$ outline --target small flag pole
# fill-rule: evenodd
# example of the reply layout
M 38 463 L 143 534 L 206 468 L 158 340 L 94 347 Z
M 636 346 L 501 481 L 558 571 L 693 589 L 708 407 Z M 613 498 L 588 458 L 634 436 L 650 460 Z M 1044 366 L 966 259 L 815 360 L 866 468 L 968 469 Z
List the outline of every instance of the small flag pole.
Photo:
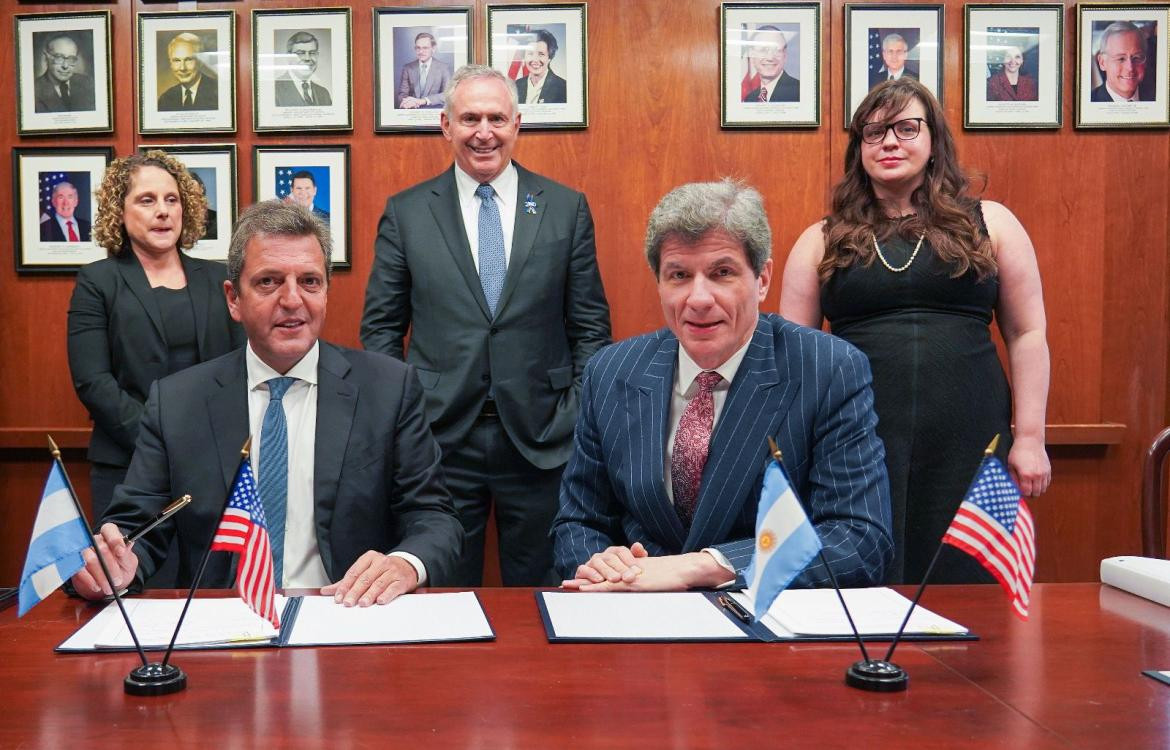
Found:
M 900 641 L 902 635 L 914 610 L 918 604 L 945 543 L 940 539 L 939 545 L 927 569 L 904 618 L 890 646 L 885 658 L 887 662 L 892 656 L 896 647 Z M 996 434 L 983 452 L 983 458 L 964 496 L 971 490 L 981 473 L 983 464 L 995 454 L 999 443 L 1000 435 Z
M 90 540 L 96 557 L 110 587 L 114 599 L 126 623 L 136 650 L 140 657 L 144 669 L 148 665 L 148 660 L 144 650 L 140 643 L 134 630 L 127 612 L 104 559 L 91 535 Z M 83 524 L 87 530 L 91 528 L 65 466 L 62 460 L 60 450 L 51 435 L 46 435 L 53 460 L 63 476 L 68 492 L 76 510 Z

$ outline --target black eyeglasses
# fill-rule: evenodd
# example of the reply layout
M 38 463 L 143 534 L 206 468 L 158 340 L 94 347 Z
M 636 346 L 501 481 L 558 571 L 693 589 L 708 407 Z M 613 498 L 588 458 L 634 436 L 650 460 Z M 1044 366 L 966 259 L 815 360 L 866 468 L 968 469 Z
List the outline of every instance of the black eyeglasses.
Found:
M 914 117 L 899 120 L 888 124 L 878 123 L 869 123 L 862 126 L 861 134 L 863 141 L 870 144 L 876 144 L 884 141 L 887 130 L 893 130 L 895 136 L 898 140 L 907 141 L 917 138 L 920 133 L 922 124 L 926 122 L 924 118 Z

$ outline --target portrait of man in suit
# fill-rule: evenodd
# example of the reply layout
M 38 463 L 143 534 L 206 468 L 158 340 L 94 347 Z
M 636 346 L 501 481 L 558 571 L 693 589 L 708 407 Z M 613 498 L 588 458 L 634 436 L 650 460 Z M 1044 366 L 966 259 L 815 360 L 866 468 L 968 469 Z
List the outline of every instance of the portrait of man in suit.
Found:
M 1132 102 L 1143 101 L 1142 84 L 1147 74 L 1148 54 L 1145 35 L 1139 27 L 1128 21 L 1111 22 L 1103 31 L 1098 41 L 1098 49 L 1094 57 L 1098 71 L 1104 82 L 1091 91 L 1091 102 Z
M 207 203 L 205 218 L 205 230 L 201 239 L 215 240 L 218 236 L 218 214 L 216 210 L 213 206 L 204 180 L 198 172 L 208 168 L 188 168 L 189 173 L 202 192 Z M 214 169 L 209 169 L 210 175 L 209 179 L 214 180 Z
M 440 107 L 445 103 L 444 91 L 451 77 L 451 68 L 447 63 L 435 57 L 437 42 L 435 36 L 429 32 L 421 32 L 414 37 L 414 50 L 416 59 L 404 65 L 400 74 L 395 107 L 402 109 L 410 109 Z
M 741 183 L 728 181 L 682 185 L 666 195 L 650 215 L 644 247 L 667 327 L 602 348 L 586 366 L 573 452 L 563 477 L 560 508 L 553 526 L 556 564 L 565 588 L 584 590 L 672 590 L 718 586 L 736 579 L 750 562 L 755 540 L 755 525 L 770 436 L 778 443 L 793 488 L 823 544 L 826 557 L 842 586 L 870 586 L 880 583 L 893 552 L 889 490 L 866 356 L 842 339 L 758 311 L 772 280 L 771 234 L 760 193 Z M 817 564 L 795 579 L 798 586 L 830 585 L 828 574 Z
M 516 80 L 519 101 L 523 104 L 550 103 L 558 103 L 562 104 L 567 102 L 567 85 L 564 79 L 551 70 L 551 61 L 556 57 L 558 50 L 557 38 L 548 29 L 537 29 L 529 33 L 530 39 L 524 53 L 524 66 L 529 74 Z
M 52 186 L 50 197 L 50 210 L 43 215 L 40 224 L 40 240 L 47 242 L 88 242 L 91 238 L 90 222 L 76 215 L 79 204 L 79 193 L 73 183 L 66 181 L 59 181 Z
M 882 37 L 881 44 L 881 52 L 882 64 L 877 70 L 870 70 L 870 89 L 886 80 L 898 79 L 904 76 L 914 79 L 919 79 L 919 70 L 916 63 L 907 59 L 910 48 L 903 34 L 895 32 L 891 32 Z
M 45 71 L 34 80 L 34 111 L 40 113 L 96 111 L 93 79 L 79 70 L 84 65 L 79 46 L 72 33 L 49 34 L 42 49 Z
M 198 34 L 191 32 L 183 32 L 171 38 L 167 44 L 166 53 L 170 74 L 175 83 L 164 90 L 158 98 L 157 105 L 159 111 L 214 110 L 219 107 L 218 80 L 200 64 L 200 55 L 204 53 L 204 42 Z M 171 81 L 159 80 L 159 89 Z
M 274 200 L 255 204 L 241 214 L 230 245 L 224 291 L 230 316 L 242 325 L 248 339 L 245 347 L 158 380 L 151 386 L 131 464 L 102 521 L 100 536 L 109 549 L 115 586 L 140 585 L 156 571 L 172 540 L 177 543 L 179 587 L 189 587 L 233 483 L 245 440 L 251 435 L 251 460 L 270 538 L 277 588 L 313 588 L 350 606 L 384 603 L 421 585 L 448 585 L 463 534 L 440 475 L 438 447 L 426 423 L 422 391 L 413 368 L 383 355 L 335 346 L 318 338 L 326 315 L 332 243 L 328 228 L 301 207 Z M 121 535 L 153 516 L 181 492 L 197 498 L 183 512 L 127 547 Z M 78 594 L 93 599 L 111 591 L 91 550 L 84 569 L 72 579 Z M 234 557 L 218 553 L 209 559 L 201 584 L 213 588 L 230 588 L 235 576 Z
M 591 212 L 583 194 L 519 166 L 511 157 L 521 129 L 516 87 L 504 74 L 486 65 L 467 65 L 454 72 L 440 123 L 455 162 L 445 172 L 390 197 L 378 226 L 360 333 L 364 348 L 402 358 L 417 368 L 426 396 L 428 418 L 443 452 L 443 471 L 467 537 L 455 586 L 476 586 L 482 583 L 485 528 L 494 507 L 499 535 L 500 571 L 504 585 L 542 585 L 552 580 L 552 551 L 549 536 L 562 471 L 570 451 L 582 370 L 592 354 L 611 339 L 609 310 L 598 269 Z
M 314 78 L 319 62 L 321 47 L 317 36 L 307 31 L 298 31 L 290 36 L 286 43 L 286 49 L 289 56 L 297 58 L 275 81 L 275 105 L 279 107 L 302 106 L 327 106 L 333 104 L 327 87 L 317 82 Z
M 311 171 L 306 169 L 300 169 L 292 174 L 290 188 L 285 200 L 301 206 L 328 225 L 330 214 L 316 205 L 317 187 L 316 179 Z
M 766 25 L 759 27 L 750 40 L 750 55 L 759 78 L 759 86 L 744 96 L 743 102 L 799 102 L 800 92 L 800 80 L 786 73 L 788 40 L 784 32 L 774 26 Z

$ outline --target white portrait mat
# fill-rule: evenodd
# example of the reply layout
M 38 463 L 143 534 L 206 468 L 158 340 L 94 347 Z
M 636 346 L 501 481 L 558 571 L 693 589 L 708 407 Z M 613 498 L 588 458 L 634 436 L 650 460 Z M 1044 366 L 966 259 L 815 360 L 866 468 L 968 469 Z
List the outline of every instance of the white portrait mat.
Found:
M 276 170 L 280 168 L 323 167 L 329 170 L 329 228 L 333 243 L 332 262 L 334 266 L 348 267 L 350 263 L 350 252 L 348 242 L 349 219 L 348 192 L 348 149 L 343 147 L 325 147 L 318 149 L 289 150 L 278 147 L 273 148 L 258 146 L 254 148 L 254 178 L 256 189 L 254 197 L 256 202 L 277 198 Z
M 108 161 L 107 154 L 89 153 L 71 153 L 49 149 L 42 155 L 18 152 L 16 181 L 19 186 L 19 197 L 17 207 L 19 234 L 18 270 L 69 270 L 107 257 L 107 251 L 90 241 L 68 242 L 43 242 L 40 238 L 40 174 L 47 172 L 88 172 L 90 176 L 89 204 L 94 215 L 90 217 L 91 228 L 96 215 L 97 189 L 101 183 Z
M 1170 67 L 1167 63 L 1167 28 L 1170 24 L 1170 5 L 1091 6 L 1078 5 L 1077 110 L 1077 127 L 1165 127 L 1170 125 L 1170 96 L 1168 90 Z M 1155 99 L 1151 102 L 1091 102 L 1097 37 L 1094 33 L 1094 23 L 1106 21 L 1155 22 L 1157 26 L 1155 42 L 1156 54 L 1147 69 L 1147 76 L 1157 62 Z
M 137 76 L 139 132 L 144 134 L 183 131 L 210 132 L 235 132 L 235 11 L 214 12 L 139 14 L 136 46 L 138 54 Z M 205 50 L 197 55 L 201 67 L 214 73 L 217 80 L 217 106 L 215 110 L 160 112 L 157 107 L 157 99 L 170 85 L 164 85 L 161 91 L 156 73 L 159 67 L 157 42 L 160 36 L 167 39 L 182 32 L 202 32 L 215 31 L 215 51 Z
M 845 63 L 848 67 L 848 84 L 845 127 L 848 127 L 854 112 L 870 91 L 868 56 L 870 30 L 874 28 L 914 28 L 919 29 L 918 58 L 910 58 L 909 62 L 917 63 L 919 68 L 919 80 L 941 102 L 941 65 L 940 56 L 943 19 L 942 9 L 937 6 L 921 9 L 904 6 L 895 7 L 849 5 L 846 9 L 848 34 Z
M 516 50 L 506 29 L 511 25 L 563 25 L 565 29 L 565 49 L 558 50 L 556 56 L 548 67 L 566 80 L 566 104 L 543 103 L 537 104 L 520 103 L 521 125 L 577 127 L 586 127 L 588 87 L 587 76 L 587 5 L 579 4 L 560 7 L 542 5 L 526 8 L 515 6 L 488 6 L 489 64 L 506 76 Z
M 269 130 L 352 130 L 351 20 L 349 8 L 313 10 L 309 12 L 285 11 L 278 12 L 253 10 L 253 77 L 254 129 L 258 131 Z M 329 105 L 277 107 L 275 101 L 275 83 L 287 69 L 291 57 L 283 45 L 277 50 L 275 42 L 277 32 L 321 30 L 329 30 L 328 50 L 319 49 L 320 55 L 314 79 L 328 88 L 331 101 Z
M 21 134 L 58 134 L 62 132 L 113 132 L 113 124 L 110 96 L 111 85 L 110 50 L 111 39 L 110 14 L 107 10 L 93 13 L 45 14 L 15 16 L 18 75 L 19 115 L 18 129 Z M 93 39 L 93 56 L 90 73 L 93 82 L 95 111 L 36 113 L 35 108 L 35 84 L 38 63 L 42 53 L 33 42 L 34 33 L 90 31 Z
M 966 127 L 1060 127 L 1062 118 L 1063 30 L 1063 6 L 1055 5 L 1014 8 L 1008 5 L 969 7 L 965 78 Z M 990 52 L 995 51 L 989 43 L 990 29 L 999 27 L 1038 28 L 1037 101 L 988 101 L 986 97 L 987 72 Z
M 724 33 L 722 54 L 725 65 L 722 78 L 724 108 L 724 124 L 737 126 L 768 125 L 817 126 L 820 122 L 821 35 L 819 6 L 786 4 L 769 7 L 724 4 Z M 767 25 L 797 25 L 800 80 L 799 102 L 743 103 L 740 89 L 742 75 L 740 47 L 747 44 L 755 28 Z M 744 25 L 751 29 L 745 33 Z
M 395 108 L 395 101 L 399 80 L 399 71 L 393 66 L 397 51 L 394 45 L 394 31 L 399 28 L 431 27 L 438 43 L 437 51 L 447 49 L 452 52 L 455 63 L 451 73 L 470 62 L 471 22 L 471 9 L 465 8 L 456 10 L 438 9 L 427 12 L 393 12 L 399 9 L 375 8 L 375 56 L 375 83 L 378 93 L 375 129 L 380 131 L 421 129 L 434 130 L 439 129 L 441 108 L 409 110 Z

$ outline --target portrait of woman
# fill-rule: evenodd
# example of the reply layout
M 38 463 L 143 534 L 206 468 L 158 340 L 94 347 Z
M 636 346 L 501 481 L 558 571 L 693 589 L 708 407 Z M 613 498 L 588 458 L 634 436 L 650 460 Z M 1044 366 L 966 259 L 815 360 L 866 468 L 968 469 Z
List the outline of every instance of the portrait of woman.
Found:
M 93 231 L 94 241 L 109 252 L 110 257 L 81 267 L 68 311 L 68 359 L 75 391 L 94 422 L 89 448 L 94 523 L 99 522 L 109 505 L 115 485 L 123 481 L 133 453 L 143 406 L 153 381 L 190 366 L 226 353 L 244 343 L 243 330 L 229 318 L 223 291 L 226 270 L 223 264 L 189 257 L 185 254 L 205 232 L 206 204 L 202 189 L 178 160 L 161 151 L 154 150 L 113 161 L 105 172 L 100 189 Z
M 1002 51 L 999 69 L 987 79 L 986 97 L 988 101 L 1038 101 L 1038 91 L 1036 78 L 1021 71 L 1024 61 L 1024 53 L 1018 46 L 1006 46 Z
M 998 203 L 980 199 L 962 171 L 941 105 L 919 81 L 905 77 L 878 85 L 861 103 L 850 125 L 843 178 L 833 189 L 831 214 L 802 233 L 785 264 L 780 304 L 783 317 L 816 328 L 827 318 L 832 332 L 858 347 L 868 358 L 872 371 L 878 434 L 884 442 L 891 494 L 895 557 L 888 582 L 920 582 L 993 436 L 1000 435 L 999 452 L 1024 496 L 1038 496 L 1047 489 L 1052 474 L 1045 446 L 1045 416 L 1049 379 L 1049 359 L 1041 282 L 1034 249 L 1026 231 L 1010 210 Z M 932 582 L 992 582 L 991 577 L 976 560 L 947 544 L 931 577 Z M 993 318 L 1006 345 L 1011 381 L 1006 377 L 989 330 Z

